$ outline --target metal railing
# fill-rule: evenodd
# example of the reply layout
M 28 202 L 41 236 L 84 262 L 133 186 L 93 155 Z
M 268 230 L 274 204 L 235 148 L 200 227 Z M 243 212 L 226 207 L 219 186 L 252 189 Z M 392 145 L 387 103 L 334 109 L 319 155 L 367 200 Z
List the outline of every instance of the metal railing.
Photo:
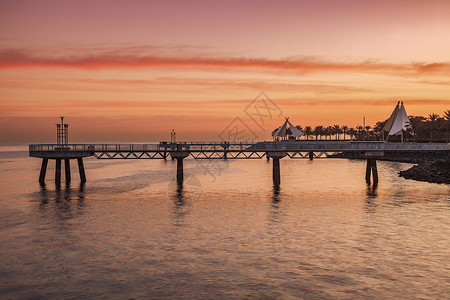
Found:
M 65 145 L 51 144 L 33 144 L 29 145 L 29 152 L 39 151 L 42 152 L 64 151 L 103 152 L 174 152 L 178 151 L 201 152 L 223 151 L 228 152 L 259 152 L 282 151 L 312 151 L 329 152 L 366 151 L 450 151 L 450 143 L 431 143 L 427 144 L 417 143 L 398 143 L 376 142 L 320 142 L 302 141 L 300 142 L 188 142 L 170 143 L 164 142 L 148 144 L 69 144 Z

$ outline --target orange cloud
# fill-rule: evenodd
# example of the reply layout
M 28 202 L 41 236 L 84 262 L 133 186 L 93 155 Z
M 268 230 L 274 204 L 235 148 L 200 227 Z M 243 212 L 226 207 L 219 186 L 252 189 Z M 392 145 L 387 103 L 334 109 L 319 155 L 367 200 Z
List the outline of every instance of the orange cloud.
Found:
M 133 54 L 120 54 L 119 51 L 75 56 L 48 56 L 36 55 L 27 51 L 15 49 L 0 50 L 0 69 L 21 68 L 73 68 L 90 70 L 111 69 L 133 69 L 137 68 L 178 69 L 237 72 L 260 71 L 276 73 L 282 71 L 297 74 L 305 74 L 313 72 L 347 72 L 383 74 L 399 76 L 432 75 L 450 76 L 450 63 L 427 63 L 395 64 L 382 63 L 374 61 L 366 61 L 355 63 L 345 63 L 325 61 L 310 57 L 296 57 L 281 59 L 276 59 L 232 57 L 169 57 Z

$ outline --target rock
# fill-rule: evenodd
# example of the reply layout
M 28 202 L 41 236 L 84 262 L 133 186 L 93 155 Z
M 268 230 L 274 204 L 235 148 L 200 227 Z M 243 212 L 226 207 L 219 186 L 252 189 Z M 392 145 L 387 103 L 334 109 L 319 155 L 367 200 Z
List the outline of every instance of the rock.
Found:
M 423 159 L 419 164 L 414 166 L 407 170 L 399 172 L 399 176 L 410 179 L 435 183 L 441 183 L 450 184 L 450 159 L 449 158 L 445 159 Z

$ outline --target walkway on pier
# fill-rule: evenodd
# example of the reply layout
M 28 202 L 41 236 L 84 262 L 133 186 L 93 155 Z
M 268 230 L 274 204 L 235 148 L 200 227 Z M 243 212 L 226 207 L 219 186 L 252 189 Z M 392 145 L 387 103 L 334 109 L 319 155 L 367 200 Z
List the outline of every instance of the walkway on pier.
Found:
M 415 143 L 362 142 L 356 141 L 275 141 L 273 142 L 186 142 L 170 143 L 164 142 L 149 144 L 65 144 L 64 146 L 52 144 L 37 144 L 29 145 L 29 153 L 31 157 L 43 158 L 39 182 L 44 183 L 48 159 L 56 159 L 55 182 L 59 185 L 61 178 L 61 160 L 65 159 L 66 182 L 70 181 L 70 159 L 77 159 L 82 183 L 86 180 L 82 158 L 92 156 L 98 159 L 166 159 L 170 157 L 177 160 L 177 182 L 182 185 L 183 177 L 183 159 L 190 156 L 196 159 L 260 159 L 264 157 L 273 159 L 273 179 L 275 184 L 280 184 L 280 174 L 279 159 L 287 156 L 292 159 L 303 158 L 311 159 L 318 158 L 326 158 L 329 154 L 344 153 L 359 153 L 361 158 L 367 158 L 366 179 L 369 183 L 371 172 L 375 185 L 378 181 L 376 159 L 383 157 L 385 153 L 423 152 L 428 153 L 437 152 L 450 153 L 450 143 L 431 143 L 427 144 Z

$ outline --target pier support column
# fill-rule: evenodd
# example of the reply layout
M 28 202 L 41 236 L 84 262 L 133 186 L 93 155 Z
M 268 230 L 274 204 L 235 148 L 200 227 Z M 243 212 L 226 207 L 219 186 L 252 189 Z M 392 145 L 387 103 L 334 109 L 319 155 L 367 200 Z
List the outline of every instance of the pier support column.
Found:
M 71 181 L 71 176 L 70 163 L 70 159 L 65 159 L 65 174 L 66 184 L 69 184 Z
M 366 172 L 365 179 L 367 183 L 370 183 L 371 171 L 371 159 L 367 159 L 366 170 Z
M 182 185 L 184 177 L 183 170 L 183 158 L 177 158 L 177 185 Z
M 281 182 L 280 169 L 280 159 L 286 156 L 286 152 L 272 152 L 267 154 L 269 156 L 268 157 L 272 158 L 273 164 L 273 183 L 275 186 L 279 186 Z
M 78 163 L 78 167 L 80 176 L 80 179 L 81 183 L 85 183 L 86 181 L 85 168 L 84 170 L 83 159 L 81 158 L 77 158 Z
M 172 152 L 171 155 L 172 159 L 176 159 L 177 161 L 177 171 L 176 178 L 177 184 L 178 186 L 182 186 L 184 178 L 183 169 L 183 159 L 187 157 L 190 154 L 186 151 L 178 151 L 176 152 Z
M 278 158 L 273 158 L 273 182 L 276 186 L 280 185 L 280 159 Z
M 367 183 L 370 184 L 371 180 L 371 172 L 372 174 L 373 180 L 373 184 L 376 185 L 378 182 L 378 175 L 377 168 L 376 159 L 372 158 L 368 158 L 367 161 L 366 170 L 366 174 L 365 178 Z
M 39 181 L 42 185 L 43 184 L 45 183 L 46 169 L 47 171 L 48 160 L 47 158 L 43 158 L 40 172 Z
M 367 159 L 366 171 L 366 175 L 365 177 L 367 184 L 370 184 L 371 180 L 371 174 L 372 172 L 373 184 L 375 187 L 378 183 L 379 178 L 378 177 L 377 164 L 376 162 L 377 158 L 380 159 L 384 157 L 384 151 L 373 151 L 371 152 L 365 152 L 362 157 Z
M 309 160 L 313 160 L 313 155 L 314 155 L 312 151 L 308 153 L 309 159 Z
M 270 159 L 269 155 L 270 154 L 266 153 L 266 158 L 268 162 Z
M 56 159 L 55 174 L 55 183 L 58 187 L 61 183 L 61 159 Z
M 372 170 L 373 184 L 376 185 L 378 184 L 378 177 L 377 166 L 376 159 L 373 159 L 372 164 Z

